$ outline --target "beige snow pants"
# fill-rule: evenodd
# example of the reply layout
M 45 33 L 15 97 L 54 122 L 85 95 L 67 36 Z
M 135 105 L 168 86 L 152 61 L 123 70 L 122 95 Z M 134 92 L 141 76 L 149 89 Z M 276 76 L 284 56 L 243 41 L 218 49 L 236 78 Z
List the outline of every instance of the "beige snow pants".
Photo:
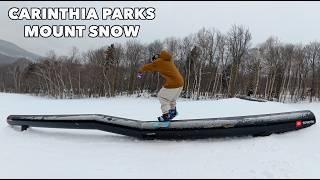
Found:
M 178 88 L 174 88 L 170 89 L 162 87 L 158 93 L 158 96 L 161 106 L 162 113 L 164 114 L 168 113 L 170 109 L 174 109 L 176 106 L 176 101 L 180 95 L 182 91 L 183 87 Z

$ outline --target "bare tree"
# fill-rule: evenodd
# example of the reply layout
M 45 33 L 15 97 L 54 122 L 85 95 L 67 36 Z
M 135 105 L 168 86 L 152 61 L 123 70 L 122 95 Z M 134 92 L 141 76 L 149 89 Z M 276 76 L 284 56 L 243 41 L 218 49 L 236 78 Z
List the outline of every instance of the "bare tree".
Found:
M 312 74 L 310 90 L 309 101 L 312 102 L 313 98 L 314 96 L 315 98 L 316 80 L 316 65 L 320 60 L 320 43 L 318 42 L 312 42 L 306 46 L 305 47 L 306 59 L 307 63 L 309 63 L 311 67 Z
M 144 49 L 142 45 L 137 41 L 128 41 L 127 43 L 127 47 L 126 51 L 125 56 L 127 60 L 129 69 L 128 74 L 129 75 L 128 90 L 129 94 L 132 94 L 135 89 L 136 83 L 136 77 L 137 69 L 139 68 L 139 64 L 143 59 L 142 52 L 143 54 Z
M 229 85 L 228 93 L 229 97 L 233 97 L 237 91 L 237 87 L 236 84 L 238 80 L 239 67 L 243 59 L 244 54 L 246 53 L 249 47 L 249 43 L 251 39 L 251 34 L 248 29 L 244 29 L 246 28 L 242 26 L 233 25 L 231 29 L 228 34 L 228 48 L 231 54 L 232 58 L 231 74 L 230 78 Z

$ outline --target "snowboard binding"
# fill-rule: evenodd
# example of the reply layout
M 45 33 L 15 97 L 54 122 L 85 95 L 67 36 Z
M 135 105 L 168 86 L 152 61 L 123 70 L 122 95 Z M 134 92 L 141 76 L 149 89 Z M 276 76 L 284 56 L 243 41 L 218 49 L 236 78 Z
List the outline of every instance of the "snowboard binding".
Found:
M 171 120 L 172 120 L 172 115 L 170 113 L 166 113 L 166 114 L 161 115 L 163 116 L 158 117 L 158 121 L 161 122 L 167 122 Z

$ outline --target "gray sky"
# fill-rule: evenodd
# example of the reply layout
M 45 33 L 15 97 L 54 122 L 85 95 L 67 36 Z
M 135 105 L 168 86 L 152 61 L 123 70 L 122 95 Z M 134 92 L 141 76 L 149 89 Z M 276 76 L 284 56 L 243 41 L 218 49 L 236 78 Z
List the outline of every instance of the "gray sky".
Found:
M 306 43 L 316 40 L 320 40 L 320 2 L 275 2 L 230 2 L 170 2 L 113 2 L 109 1 L 101 2 L 88 1 L 74 2 L 48 2 L 10 2 L 0 1 L 0 20 L 1 24 L 0 33 L 0 39 L 10 41 L 30 51 L 44 56 L 49 50 L 53 50 L 57 53 L 63 55 L 71 51 L 72 46 L 76 46 L 82 51 L 103 46 L 112 42 L 125 42 L 128 38 L 77 38 L 73 39 L 67 38 L 63 39 L 59 38 L 45 38 L 29 39 L 23 37 L 23 25 L 53 24 L 106 25 L 111 24 L 111 21 L 53 21 L 48 22 L 42 21 L 13 21 L 8 18 L 8 8 L 15 7 L 21 8 L 26 7 L 94 7 L 98 10 L 104 7 L 152 7 L 156 8 L 156 18 L 151 21 L 112 21 L 112 23 L 119 24 L 140 24 L 141 28 L 138 39 L 142 42 L 148 43 L 157 39 L 162 39 L 173 36 L 178 37 L 183 37 L 196 32 L 203 27 L 210 28 L 215 28 L 224 33 L 228 31 L 233 24 L 243 25 L 249 28 L 253 38 L 252 41 L 253 45 L 264 41 L 271 36 L 277 36 L 282 42 L 301 43 Z

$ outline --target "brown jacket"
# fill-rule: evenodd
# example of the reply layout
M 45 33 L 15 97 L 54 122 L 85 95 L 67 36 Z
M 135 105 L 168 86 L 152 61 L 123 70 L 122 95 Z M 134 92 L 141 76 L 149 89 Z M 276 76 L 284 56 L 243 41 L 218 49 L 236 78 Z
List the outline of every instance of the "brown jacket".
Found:
M 150 72 L 155 72 L 153 71 L 159 72 L 161 76 L 165 78 L 166 82 L 165 81 L 164 87 L 169 89 L 182 87 L 184 84 L 184 80 L 182 76 L 172 60 L 172 55 L 167 51 L 161 51 L 159 58 L 152 62 L 153 63 L 146 64 L 139 69 L 139 72 L 145 72 L 149 71 Z

